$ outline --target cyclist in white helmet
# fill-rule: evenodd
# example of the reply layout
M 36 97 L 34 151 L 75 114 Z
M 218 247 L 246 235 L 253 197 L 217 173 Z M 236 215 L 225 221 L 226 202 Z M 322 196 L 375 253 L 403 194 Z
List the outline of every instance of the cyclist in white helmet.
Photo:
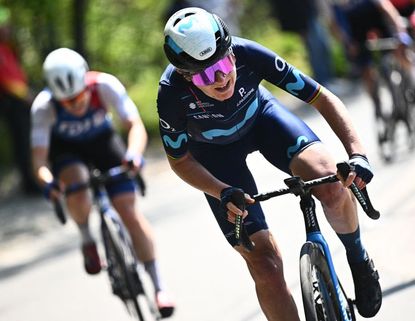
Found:
M 346 108 L 339 98 L 269 49 L 255 42 L 230 35 L 225 23 L 217 16 L 199 8 L 185 8 L 173 14 L 167 22 L 164 31 L 165 38 L 164 51 L 170 62 L 160 79 L 157 104 L 160 121 L 160 133 L 170 165 L 174 172 L 186 182 L 203 192 L 222 231 L 229 244 L 244 258 L 255 283 L 260 305 L 268 320 L 299 321 L 296 305 L 284 280 L 282 258 L 275 241 L 269 230 L 261 207 L 249 196 L 258 193 L 254 179 L 246 163 L 246 157 L 251 152 L 260 151 L 269 162 L 286 173 L 299 176 L 306 180 L 331 174 L 336 171 L 335 161 L 325 148 L 315 133 L 300 119 L 289 111 L 259 83 L 266 80 L 313 106 L 322 114 L 342 143 L 355 169 L 344 184 L 349 186 L 353 180 L 360 189 L 372 180 L 373 174 L 364 148 L 352 123 Z M 340 182 L 313 189 L 313 193 L 321 201 L 328 220 L 344 245 L 355 284 L 356 302 L 360 314 L 370 318 L 378 312 L 382 300 L 378 274 L 362 243 L 360 233 L 356 206 L 350 193 Z M 242 215 L 247 233 L 256 246 L 249 252 L 236 242 L 234 223 L 236 215 Z M 241 211 L 233 202 L 234 197 L 244 192 L 247 210 Z
M 127 93 L 125 88 L 117 78 L 107 73 L 90 71 L 84 58 L 76 52 L 67 48 L 60 48 L 49 53 L 44 62 L 43 69 L 47 87 L 38 94 L 33 103 L 32 110 L 32 129 L 31 136 L 34 171 L 47 199 L 55 199 L 60 197 L 62 188 L 69 185 L 88 182 L 89 166 L 97 168 L 103 172 L 127 162 L 133 164 L 135 170 L 139 170 L 143 165 L 143 154 L 147 141 L 147 134 L 136 106 Z M 163 289 L 158 271 L 155 253 L 153 232 L 147 220 L 137 207 L 136 185 L 131 178 L 106 185 L 107 191 L 113 205 L 120 215 L 128 230 L 139 258 L 144 264 L 154 284 L 156 292 L 156 300 L 162 316 L 167 317 L 173 313 L 174 305 Z M 82 190 L 66 196 L 67 207 L 81 234 L 85 270 L 90 274 L 98 274 L 102 268 L 94 239 L 91 235 L 88 224 L 88 217 L 93 203 L 87 190 Z M 111 108 L 115 110 L 124 126 L 128 129 L 127 147 L 119 135 L 114 131 L 109 112 Z

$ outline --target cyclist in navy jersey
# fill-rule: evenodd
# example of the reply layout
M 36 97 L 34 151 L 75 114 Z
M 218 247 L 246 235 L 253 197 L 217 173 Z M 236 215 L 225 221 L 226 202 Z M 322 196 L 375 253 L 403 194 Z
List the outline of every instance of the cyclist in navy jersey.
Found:
M 69 185 L 88 182 L 89 167 L 97 168 L 104 172 L 111 168 L 132 162 L 135 171 L 143 166 L 143 154 L 147 141 L 147 134 L 135 104 L 129 97 L 124 87 L 116 77 L 106 73 L 90 71 L 84 58 L 76 52 L 67 48 L 53 50 L 46 58 L 42 68 L 48 86 L 38 94 L 33 103 L 32 110 L 32 131 L 31 135 L 34 172 L 47 198 L 52 200 L 60 197 L 62 188 Z M 136 185 L 131 178 L 107 184 L 106 189 L 113 205 L 119 214 L 128 230 L 138 257 L 142 261 L 154 284 L 157 304 L 162 315 L 167 317 L 173 313 L 174 305 L 163 290 L 156 262 L 153 232 L 147 220 L 138 208 Z M 81 234 L 85 270 L 90 274 L 98 274 L 102 268 L 95 242 L 89 230 L 88 219 L 92 204 L 91 196 L 88 191 L 82 190 L 66 196 L 67 209 L 78 226 Z M 115 110 L 122 122 L 128 130 L 127 147 L 119 135 L 115 133 L 109 112 Z
M 336 171 L 335 161 L 326 150 L 315 133 L 301 120 L 289 111 L 259 83 L 266 80 L 315 107 L 328 122 L 350 156 L 350 162 L 356 169 L 343 184 L 347 185 L 354 181 L 360 189 L 370 182 L 373 175 L 363 147 L 344 105 L 337 97 L 270 50 L 253 41 L 231 36 L 224 22 L 217 16 L 199 8 L 185 8 L 172 15 L 166 24 L 164 31 L 165 38 L 164 51 L 170 62 L 160 80 L 157 104 L 160 121 L 160 133 L 170 165 L 174 172 L 186 182 L 205 193 L 206 197 L 219 226 L 230 245 L 244 258 L 255 283 L 259 302 L 264 313 L 269 320 L 299 320 L 297 309 L 284 279 L 281 254 L 269 230 L 260 204 L 256 204 L 250 196 L 257 193 L 255 181 L 246 164 L 246 158 L 249 153 L 259 151 L 274 166 L 289 174 L 298 175 L 306 180 L 330 174 Z M 361 241 L 356 206 L 350 193 L 340 182 L 314 189 L 314 195 L 322 202 L 327 218 L 345 246 L 348 260 L 353 274 L 359 312 L 368 317 L 375 315 L 381 306 L 381 291 L 376 270 Z M 235 242 L 234 225 L 236 215 L 243 215 L 246 231 L 255 245 L 254 251 L 248 252 Z M 245 201 L 248 206 L 243 212 L 230 200 L 242 190 L 245 194 Z

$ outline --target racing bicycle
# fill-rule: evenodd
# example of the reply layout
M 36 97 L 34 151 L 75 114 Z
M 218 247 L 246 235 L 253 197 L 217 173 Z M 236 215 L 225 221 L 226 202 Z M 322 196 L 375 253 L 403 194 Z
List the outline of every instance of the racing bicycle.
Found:
M 264 201 L 274 197 L 289 194 L 293 194 L 300 197 L 300 205 L 304 219 L 306 235 L 306 241 L 301 248 L 300 257 L 300 279 L 304 310 L 307 321 L 355 321 L 354 301 L 347 296 L 336 273 L 329 247 L 318 225 L 314 199 L 311 194 L 311 189 L 316 186 L 339 181 L 335 174 L 305 182 L 297 175 L 284 180 L 287 187 L 268 193 L 252 196 L 257 201 Z M 353 183 L 350 188 L 365 212 L 372 219 L 380 218 L 380 213 L 373 208 L 366 189 L 360 190 Z M 241 216 L 237 216 L 235 227 L 235 234 L 239 245 L 243 245 L 248 250 L 252 250 L 254 245 L 247 236 Z M 345 179 L 353 167 L 346 162 L 337 164 L 338 171 Z M 237 202 L 238 207 L 241 207 L 241 203 Z
M 401 136 L 405 142 L 404 143 L 409 150 L 415 148 L 415 109 L 413 105 L 415 101 L 415 93 L 410 76 L 409 71 L 404 69 L 395 53 L 397 48 L 403 44 L 396 38 L 378 38 L 374 37 L 367 40 L 366 45 L 374 56 L 379 76 L 377 80 L 377 86 L 380 98 L 380 102 L 376 108 L 375 113 L 377 125 L 379 149 L 382 159 L 386 162 L 391 162 L 398 149 L 398 139 L 397 134 L 399 125 L 402 124 L 406 129 L 407 135 Z M 411 48 L 404 49 L 409 53 L 413 53 Z
M 111 205 L 104 188 L 105 184 L 119 180 L 131 175 L 129 171 L 123 166 L 111 168 L 107 173 L 102 173 L 96 169 L 91 170 L 89 183 L 74 184 L 67 187 L 64 193 L 66 195 L 88 188 L 92 189 L 95 203 L 100 216 L 100 231 L 105 254 L 105 267 L 107 271 L 113 294 L 120 298 L 125 305 L 130 315 L 141 321 L 152 321 L 162 319 L 153 298 L 149 293 L 152 293 L 149 282 L 145 282 L 142 264 L 138 260 L 128 233 L 119 216 L 115 210 Z M 60 222 L 65 225 L 66 219 L 66 215 L 63 207 L 60 201 L 55 201 L 54 206 L 55 212 Z M 145 193 L 145 183 L 139 174 L 135 177 L 142 195 Z

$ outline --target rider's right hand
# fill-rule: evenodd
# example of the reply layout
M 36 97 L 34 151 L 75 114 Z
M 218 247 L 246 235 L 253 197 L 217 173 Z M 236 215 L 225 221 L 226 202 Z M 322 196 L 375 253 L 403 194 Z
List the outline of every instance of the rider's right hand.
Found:
M 245 204 L 251 204 L 255 202 L 248 194 L 244 193 L 243 189 L 232 187 L 227 187 L 222 190 L 220 196 L 221 206 L 224 210 L 226 214 L 226 219 L 234 224 L 236 215 L 241 215 L 243 219 L 249 214 L 245 208 Z
M 56 200 L 60 198 L 62 193 L 61 194 L 61 189 L 59 185 L 59 183 L 54 180 L 53 181 L 45 184 L 43 188 L 43 193 L 46 199 L 52 201 Z

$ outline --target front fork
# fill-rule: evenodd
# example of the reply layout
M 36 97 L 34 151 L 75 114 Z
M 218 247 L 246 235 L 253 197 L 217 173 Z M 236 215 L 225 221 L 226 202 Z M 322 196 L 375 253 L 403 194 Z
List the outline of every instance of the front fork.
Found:
M 315 201 L 309 192 L 299 196 L 301 197 L 300 206 L 304 217 L 306 232 L 306 240 L 310 242 L 318 244 L 324 255 L 328 265 L 331 279 L 336 290 L 336 297 L 341 308 L 342 321 L 353 321 L 355 320 L 351 301 L 347 298 L 341 286 L 336 273 L 330 251 L 327 243 L 320 230 L 317 219 L 315 208 Z

